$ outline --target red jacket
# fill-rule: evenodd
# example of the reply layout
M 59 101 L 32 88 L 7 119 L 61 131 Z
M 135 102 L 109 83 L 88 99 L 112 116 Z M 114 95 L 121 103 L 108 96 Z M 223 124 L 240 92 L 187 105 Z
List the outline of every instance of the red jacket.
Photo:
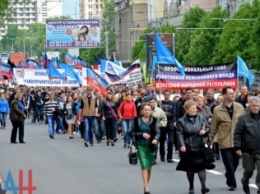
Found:
M 133 118 L 137 117 L 137 113 L 135 103 L 132 101 L 126 101 L 126 100 L 122 102 L 119 107 L 117 111 L 118 113 L 119 119 L 122 115 L 123 119 L 135 119 Z

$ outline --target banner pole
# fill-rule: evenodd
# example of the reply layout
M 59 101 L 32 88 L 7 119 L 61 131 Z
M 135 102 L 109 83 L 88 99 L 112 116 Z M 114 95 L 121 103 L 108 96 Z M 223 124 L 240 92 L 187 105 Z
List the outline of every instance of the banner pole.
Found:
M 159 76 L 159 99 L 161 103 L 161 85 L 160 72 L 160 63 L 157 63 L 158 70 Z M 155 80 L 155 79 L 154 78 L 154 80 Z

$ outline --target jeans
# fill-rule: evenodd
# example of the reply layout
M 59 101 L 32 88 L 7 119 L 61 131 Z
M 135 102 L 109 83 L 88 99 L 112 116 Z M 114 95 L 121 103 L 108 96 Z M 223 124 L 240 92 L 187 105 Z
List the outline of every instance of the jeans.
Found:
M 48 130 L 49 134 L 50 135 L 54 136 L 55 128 L 55 121 L 54 116 L 47 115 L 48 126 Z
M 172 159 L 173 151 L 174 132 L 174 129 L 172 125 L 167 125 L 167 127 L 164 127 L 160 128 L 160 133 L 161 131 L 160 138 L 160 154 L 161 158 L 164 158 L 165 156 L 165 146 L 166 138 L 168 135 L 167 148 L 168 146 L 167 155 L 167 160 L 171 160 Z
M 229 187 L 233 187 L 235 188 L 237 187 L 235 175 L 235 172 L 239 164 L 239 157 L 236 153 L 234 148 L 229 148 L 227 149 L 221 149 L 221 154 L 222 158 L 225 168 L 226 172 L 225 175 L 227 180 L 226 183 Z
M 84 141 L 90 141 L 90 143 L 93 143 L 93 129 L 95 118 L 94 116 L 84 116 L 84 117 L 85 129 Z
M 124 118 L 122 121 L 122 125 L 124 132 L 124 144 L 126 144 L 130 145 L 131 141 L 129 134 L 129 132 L 133 124 L 133 119 L 125 120 Z
M 60 115 L 60 117 L 54 119 L 56 123 L 56 132 L 60 132 L 59 131 L 60 128 L 63 132 L 64 131 L 64 127 L 62 121 L 63 123 L 63 119 Z
M 6 119 L 7 113 L 3 112 L 0 112 L 0 120 L 1 126 L 5 128 L 6 126 Z
M 96 117 L 95 120 L 95 134 L 97 141 L 101 141 L 103 136 L 105 135 L 104 122 L 104 120 L 100 117 Z
M 11 134 L 11 142 L 16 142 L 17 131 L 19 127 L 19 142 L 24 142 L 24 121 L 13 121 L 11 120 L 13 128 Z
M 246 186 L 248 186 L 249 182 L 249 180 L 252 176 L 256 165 L 257 170 L 257 173 L 255 182 L 258 188 L 258 193 L 260 190 L 260 154 L 252 154 L 243 152 L 242 159 L 242 164 L 244 169 L 243 178 L 241 180 L 242 184 Z
M 43 114 L 42 116 L 43 110 L 43 106 L 36 105 L 35 107 L 36 115 L 37 122 L 40 122 L 40 120 L 43 120 Z

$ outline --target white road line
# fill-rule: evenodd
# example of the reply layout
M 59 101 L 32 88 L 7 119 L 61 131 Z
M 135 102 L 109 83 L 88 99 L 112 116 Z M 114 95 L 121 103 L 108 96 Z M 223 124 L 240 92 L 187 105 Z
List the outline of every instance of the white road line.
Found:
M 225 174 L 214 170 L 208 170 L 206 171 L 215 175 L 223 175 Z M 178 163 L 180 160 L 178 159 L 173 159 L 173 161 Z
M 215 175 L 223 175 L 225 174 L 214 170 L 206 170 L 206 171 Z
M 253 188 L 258 189 L 257 185 L 255 184 L 249 184 L 249 186 Z

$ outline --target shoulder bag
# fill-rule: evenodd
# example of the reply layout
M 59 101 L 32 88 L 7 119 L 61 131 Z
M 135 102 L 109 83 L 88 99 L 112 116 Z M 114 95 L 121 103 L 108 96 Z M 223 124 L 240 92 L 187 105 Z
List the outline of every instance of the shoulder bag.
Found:
M 132 144 L 131 146 L 128 154 L 129 162 L 131 165 L 136 165 L 138 163 L 138 159 L 137 150 L 135 144 L 135 137 L 133 136 L 132 140 Z
M 105 102 L 107 106 L 108 106 L 111 111 L 112 114 L 116 121 L 117 119 L 118 121 L 118 118 L 114 110 L 111 106 L 110 103 L 106 100 Z

